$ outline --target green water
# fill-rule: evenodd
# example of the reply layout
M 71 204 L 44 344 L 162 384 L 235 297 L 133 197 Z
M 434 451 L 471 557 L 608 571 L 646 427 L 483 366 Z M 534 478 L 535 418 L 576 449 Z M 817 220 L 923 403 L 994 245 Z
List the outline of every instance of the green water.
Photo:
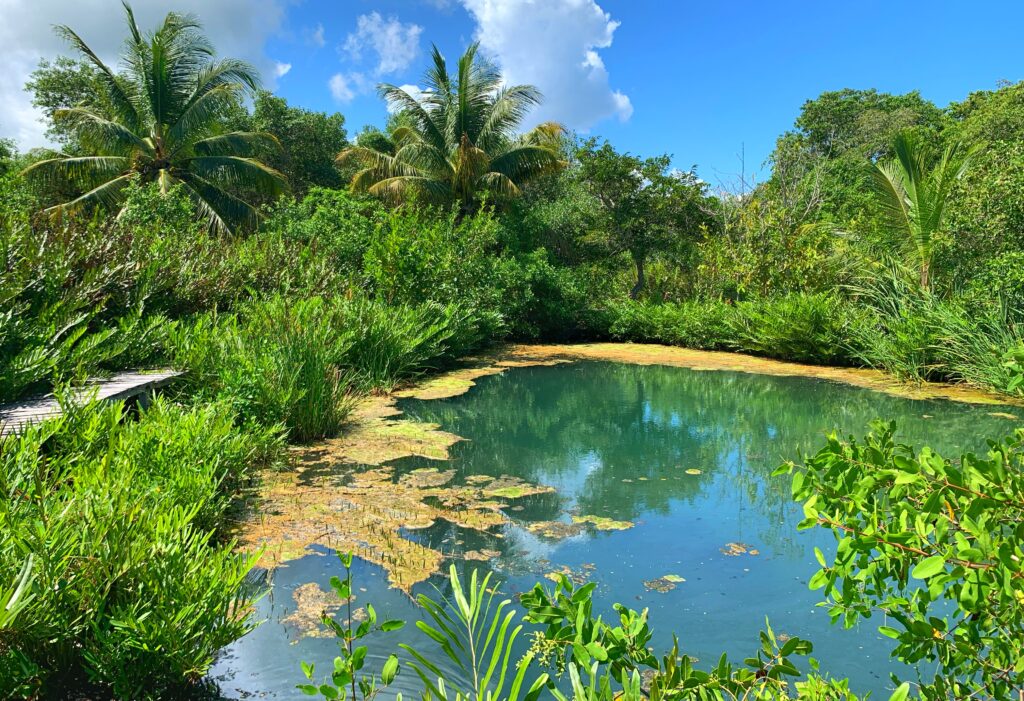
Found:
M 410 418 L 434 422 L 467 439 L 454 448 L 451 466 L 461 478 L 475 474 L 512 475 L 556 487 L 556 493 L 517 500 L 512 524 L 489 537 L 441 524 L 414 535 L 447 553 L 486 548 L 502 553 L 490 563 L 471 563 L 495 570 L 509 595 L 529 588 L 545 574 L 566 567 L 598 583 L 596 599 L 601 610 L 610 612 L 613 601 L 649 610 L 659 649 L 676 633 L 685 651 L 710 663 L 724 650 L 739 659 L 753 652 L 766 616 L 777 632 L 811 639 L 823 669 L 852 679 L 854 690 L 881 692 L 888 687 L 890 641 L 875 632 L 880 619 L 851 630 L 830 626 L 818 592 L 807 591 L 806 582 L 816 568 L 812 548 L 832 549 L 833 537 L 824 531 L 796 532 L 800 509 L 788 499 L 788 479 L 769 476 L 780 463 L 818 448 L 829 431 L 862 435 L 873 418 L 896 419 L 903 442 L 930 445 L 948 455 L 985 449 L 984 438 L 1010 432 L 1013 422 L 989 414 L 997 409 L 942 401 L 912 401 L 818 380 L 590 362 L 560 366 L 517 369 L 481 380 L 468 394 L 447 400 L 406 401 L 399 405 Z M 293 589 L 312 580 L 324 586 L 340 568 L 335 557 L 308 556 L 275 572 L 272 593 L 259 604 L 259 615 L 268 622 L 226 651 L 211 675 L 228 698 L 255 693 L 274 698 L 300 698 L 293 685 L 300 680 L 299 660 L 313 661 L 327 671 L 336 649 L 331 640 L 303 638 L 280 621 L 294 609 Z M 631 530 L 587 533 L 556 541 L 533 535 L 522 526 L 537 520 L 568 520 L 575 513 L 635 522 Z M 403 594 L 387 589 L 385 576 L 377 567 L 361 562 L 356 569 L 360 597 L 391 617 L 415 618 L 417 610 Z M 379 663 L 398 641 L 422 640 L 412 628 L 374 642 L 371 659 Z M 643 583 L 671 573 L 687 580 L 668 592 L 648 591 Z M 400 674 L 398 689 L 419 698 L 413 674 Z M 741 543 L 759 554 L 725 555 L 726 543 Z M 446 583 L 438 576 L 415 590 L 430 592 Z M 431 461 L 410 458 L 399 463 L 402 468 L 424 467 Z

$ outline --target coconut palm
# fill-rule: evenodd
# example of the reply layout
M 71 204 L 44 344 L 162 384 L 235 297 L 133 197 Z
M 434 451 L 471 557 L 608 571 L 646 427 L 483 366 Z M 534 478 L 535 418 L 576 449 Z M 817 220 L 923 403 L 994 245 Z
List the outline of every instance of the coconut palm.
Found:
M 954 184 L 966 172 L 978 149 L 965 147 L 959 143 L 955 143 L 946 148 L 936 164 L 930 168 L 931 153 L 924 142 L 914 132 L 903 132 L 897 136 L 893 146 L 894 157 L 876 164 L 873 170 L 873 184 L 884 213 L 893 232 L 899 234 L 919 267 L 919 284 L 926 291 L 930 285 L 930 270 L 936 240 L 943 230 L 945 210 Z
M 137 178 L 144 182 L 156 182 L 164 192 L 179 183 L 214 230 L 225 232 L 256 220 L 256 209 L 237 195 L 239 191 L 270 195 L 280 192 L 284 185 L 283 175 L 252 157 L 257 148 L 277 142 L 270 134 L 223 130 L 222 117 L 237 101 L 240 94 L 258 87 L 258 75 L 251 65 L 235 59 L 217 59 L 196 18 L 170 12 L 156 31 L 143 35 L 129 5 L 124 3 L 129 34 L 122 53 L 123 72 L 115 74 L 73 30 L 63 25 L 56 30 L 95 68 L 103 91 L 102 108 L 85 104 L 58 112 L 56 117 L 67 120 L 76 130 L 86 155 L 61 155 L 34 163 L 24 173 L 52 183 L 70 183 L 85 194 L 47 209 L 54 216 L 102 206 L 115 210 L 121 206 L 127 185 Z
M 450 75 L 444 58 L 435 46 L 432 53 L 433 65 L 425 76 L 426 89 L 415 95 L 388 83 L 378 86 L 379 93 L 399 115 L 388 135 L 394 153 L 362 143 L 341 152 L 339 162 L 355 161 L 362 166 L 351 181 L 354 190 L 367 191 L 395 203 L 414 198 L 430 202 L 460 202 L 464 211 L 471 209 L 483 191 L 498 197 L 515 196 L 526 181 L 562 165 L 559 149 L 562 126 L 545 122 L 522 136 L 516 133 L 527 112 L 541 102 L 541 94 L 530 85 L 505 86 L 496 67 L 478 55 L 478 44 L 472 44 L 458 61 L 456 76 Z

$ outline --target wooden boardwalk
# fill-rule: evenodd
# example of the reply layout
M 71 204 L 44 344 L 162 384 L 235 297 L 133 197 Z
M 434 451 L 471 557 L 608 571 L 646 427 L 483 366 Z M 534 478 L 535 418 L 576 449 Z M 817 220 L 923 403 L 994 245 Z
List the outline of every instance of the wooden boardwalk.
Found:
M 181 375 L 181 372 L 170 370 L 161 370 L 149 372 L 125 372 L 114 374 L 111 378 L 92 380 L 83 387 L 74 391 L 73 400 L 78 401 L 88 400 L 94 396 L 99 400 L 118 400 L 140 395 L 163 386 Z M 50 394 L 45 396 L 23 400 L 19 402 L 0 405 L 0 437 L 19 432 L 24 426 L 61 415 L 61 408 L 56 398 Z

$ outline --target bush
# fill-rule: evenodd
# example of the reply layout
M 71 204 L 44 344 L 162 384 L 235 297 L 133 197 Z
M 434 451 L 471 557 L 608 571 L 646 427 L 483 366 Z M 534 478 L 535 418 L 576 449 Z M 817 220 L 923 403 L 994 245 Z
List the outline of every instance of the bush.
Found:
M 497 304 L 507 324 L 510 337 L 521 340 L 560 340 L 606 334 L 607 325 L 594 317 L 595 300 L 602 296 L 592 270 L 554 266 L 543 248 L 526 255 L 495 259 L 492 284 L 496 288 L 498 299 Z
M 857 314 L 849 304 L 833 294 L 797 294 L 781 297 L 740 302 L 735 305 L 733 312 L 726 317 L 730 338 L 728 344 L 735 349 L 775 358 L 821 364 L 849 364 L 852 359 L 849 347 L 849 326 L 855 322 Z
M 610 332 L 613 338 L 640 342 L 654 342 L 706 350 L 724 348 L 729 341 L 727 318 L 733 309 L 724 302 L 707 302 L 691 301 L 672 304 L 659 304 L 646 302 L 626 301 L 611 306 L 613 320 L 610 326 Z
M 0 664 L 28 676 L 44 668 L 64 676 L 38 680 L 55 687 L 81 676 L 123 698 L 138 698 L 203 676 L 219 649 L 252 629 L 250 606 L 257 591 L 248 576 L 253 560 L 233 554 L 232 543 L 220 544 L 215 538 L 233 489 L 248 479 L 254 467 L 280 459 L 282 444 L 276 431 L 235 428 L 235 417 L 224 405 L 187 409 L 159 400 L 139 412 L 138 421 L 126 421 L 123 403 L 65 407 L 67 413 L 0 443 L 0 572 L 17 571 L 27 554 L 34 557 L 30 601 L 5 635 L 22 660 L 0 653 Z M 23 686 L 32 680 L 12 674 L 0 683 Z

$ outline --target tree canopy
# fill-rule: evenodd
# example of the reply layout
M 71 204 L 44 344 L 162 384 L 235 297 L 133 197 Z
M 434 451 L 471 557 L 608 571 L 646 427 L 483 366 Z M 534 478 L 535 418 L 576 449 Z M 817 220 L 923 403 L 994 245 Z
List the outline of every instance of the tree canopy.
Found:
M 257 217 L 256 208 L 231 192 L 234 187 L 270 194 L 281 192 L 286 181 L 280 173 L 253 157 L 256 150 L 276 141 L 269 133 L 223 130 L 219 117 L 243 92 L 255 90 L 260 82 L 254 69 L 244 61 L 214 58 L 214 50 L 194 17 L 170 12 L 157 30 L 144 34 L 137 24 L 131 6 L 124 4 L 129 36 L 122 54 L 123 72 L 115 73 L 70 27 L 62 26 L 57 30 L 90 65 L 103 100 L 54 110 L 54 116 L 66 122 L 85 155 L 60 154 L 33 164 L 24 172 L 43 181 L 70 182 L 84 190 L 83 194 L 46 210 L 56 216 L 102 206 L 117 210 L 128 186 L 134 179 L 158 183 L 164 192 L 180 182 L 213 229 L 226 233 L 241 225 L 253 225 Z

